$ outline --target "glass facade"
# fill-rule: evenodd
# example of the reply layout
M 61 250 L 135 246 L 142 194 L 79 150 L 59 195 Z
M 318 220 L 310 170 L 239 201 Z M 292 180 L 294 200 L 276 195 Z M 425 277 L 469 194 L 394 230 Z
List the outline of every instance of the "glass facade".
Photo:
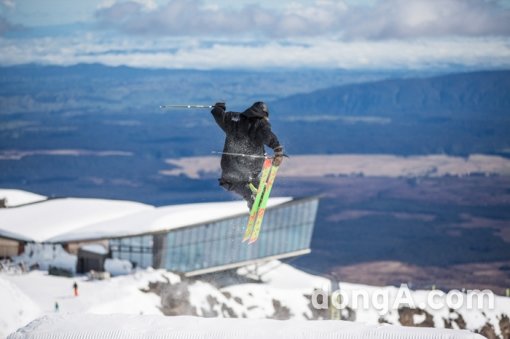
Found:
M 153 235 L 142 235 L 144 236 L 129 237 L 117 239 L 112 239 L 109 243 L 113 258 L 128 260 L 135 264 L 136 267 L 142 267 L 144 268 L 153 266 Z
M 318 197 L 294 201 L 266 210 L 261 233 L 256 243 L 250 245 L 240 242 L 248 219 L 247 215 L 219 220 L 214 222 L 172 230 L 167 233 L 111 240 L 110 245 L 113 257 L 132 261 L 143 267 L 151 266 L 157 268 L 165 268 L 172 271 L 189 272 L 227 265 L 308 249 L 310 244 L 318 206 Z

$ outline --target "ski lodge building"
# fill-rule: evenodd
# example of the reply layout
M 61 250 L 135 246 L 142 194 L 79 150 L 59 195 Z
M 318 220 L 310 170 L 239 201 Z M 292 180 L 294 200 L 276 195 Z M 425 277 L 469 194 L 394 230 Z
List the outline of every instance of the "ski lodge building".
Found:
M 200 203 L 158 207 L 131 201 L 79 198 L 64 198 L 50 199 L 24 191 L 0 189 L 0 200 L 5 197 L 3 203 L 6 207 L 0 209 L 0 258 L 21 255 L 27 243 L 61 244 L 66 251 L 77 256 L 79 273 L 102 266 L 101 260 L 107 257 L 128 260 L 137 267 L 161 268 L 191 276 L 217 272 L 272 259 L 281 259 L 309 253 L 312 234 L 318 207 L 318 197 L 300 199 L 284 198 L 270 198 L 259 239 L 253 244 L 241 243 L 248 217 L 245 201 Z M 93 247 L 104 249 L 93 253 Z

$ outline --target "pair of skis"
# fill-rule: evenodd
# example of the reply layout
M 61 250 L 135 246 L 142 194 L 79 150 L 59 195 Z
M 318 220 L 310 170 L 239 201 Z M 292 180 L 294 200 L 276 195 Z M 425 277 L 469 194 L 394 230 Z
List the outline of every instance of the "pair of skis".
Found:
M 259 236 L 264 215 L 274 181 L 279 167 L 272 164 L 272 158 L 266 157 L 263 166 L 261 174 L 261 178 L 253 205 L 251 209 L 246 230 L 242 241 L 244 242 L 248 241 L 249 244 L 256 242 Z

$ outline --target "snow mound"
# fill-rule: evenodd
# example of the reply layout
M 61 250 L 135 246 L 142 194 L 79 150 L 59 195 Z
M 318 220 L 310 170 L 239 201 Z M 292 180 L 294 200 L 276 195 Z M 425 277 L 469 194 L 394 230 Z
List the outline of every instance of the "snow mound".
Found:
M 26 243 L 24 251 L 21 255 L 11 258 L 15 264 L 21 264 L 26 267 L 30 267 L 36 265 L 43 270 L 48 270 L 50 266 L 67 270 L 75 274 L 76 269 L 77 257 L 66 252 L 61 245 L 53 244 Z
M 446 339 L 465 338 L 484 338 L 479 335 L 463 330 L 455 330 L 405 327 L 386 325 L 365 325 L 357 323 L 342 321 L 305 321 L 293 320 L 283 321 L 263 319 L 259 320 L 247 319 L 217 318 L 205 318 L 186 316 L 169 317 L 152 315 L 107 315 L 76 314 L 46 316 L 38 319 L 10 335 L 7 339 L 68 338 L 184 338 L 192 339 L 205 338 L 329 338 L 353 339 L 358 338 L 384 338 L 388 339 L 407 338 L 442 338 Z
M 309 274 L 303 271 L 297 269 L 278 260 L 273 260 L 262 264 L 248 265 L 240 268 L 237 270 L 237 274 L 256 279 L 259 275 L 263 282 L 273 287 L 284 289 L 313 289 L 315 288 L 328 290 L 330 287 L 330 280 L 319 276 Z M 256 272 L 255 276 L 252 272 Z
M 0 338 L 4 338 L 11 332 L 24 325 L 35 318 L 41 315 L 42 313 L 39 307 L 24 293 L 14 284 L 4 279 L 0 275 L 0 298 L 2 306 L 0 306 Z
M 131 262 L 127 260 L 115 259 L 106 259 L 104 265 L 105 270 L 108 272 L 113 276 L 126 275 L 132 272 L 132 266 Z

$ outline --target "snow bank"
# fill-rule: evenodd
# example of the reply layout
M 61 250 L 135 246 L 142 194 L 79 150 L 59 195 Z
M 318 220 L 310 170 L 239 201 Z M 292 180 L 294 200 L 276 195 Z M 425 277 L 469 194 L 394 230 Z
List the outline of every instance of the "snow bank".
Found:
M 270 286 L 283 289 L 307 289 L 312 290 L 316 288 L 319 289 L 329 289 L 331 283 L 329 279 L 304 272 L 293 267 L 278 260 L 273 260 L 263 264 L 248 265 L 237 270 L 237 274 L 254 278 L 260 277 L 263 282 Z
M 4 339 L 13 331 L 43 315 L 74 314 L 82 315 L 86 313 L 101 314 L 113 313 L 118 314 L 160 314 L 161 298 L 153 293 L 142 292 L 147 288 L 150 282 L 168 282 L 175 284 L 181 280 L 177 275 L 161 270 L 148 269 L 125 276 L 116 277 L 109 280 L 96 280 L 90 281 L 84 276 L 71 278 L 49 275 L 45 272 L 38 270 L 32 271 L 26 274 L 16 275 L 0 273 L 0 339 Z M 73 293 L 73 282 L 78 283 L 79 296 L 75 297 Z M 59 304 L 59 312 L 55 311 L 55 303 Z
M 108 315 L 74 314 L 75 315 L 47 316 L 38 319 L 10 335 L 7 339 L 70 338 L 183 338 L 193 339 L 206 338 L 311 338 L 340 338 L 344 339 L 367 338 L 384 338 L 388 339 L 407 338 L 442 338 L 446 339 L 467 338 L 484 338 L 479 335 L 465 331 L 440 329 L 416 328 L 385 325 L 364 325 L 357 323 L 341 321 L 308 321 L 290 320 L 286 321 L 268 320 L 233 319 L 229 318 L 205 318 L 186 316 L 167 317 L 163 316 Z
M 114 259 L 106 259 L 104 265 L 105 271 L 108 272 L 113 276 L 125 275 L 131 273 L 132 269 L 132 264 L 128 260 Z
M 25 245 L 24 252 L 19 256 L 13 257 L 12 259 L 14 264 L 21 264 L 26 267 L 30 267 L 36 265 L 43 270 L 48 270 L 50 266 L 67 270 L 73 273 L 76 271 L 77 257 L 66 252 L 61 245 L 53 244 L 45 244 L 29 243 Z
M 431 316 L 435 327 L 445 327 L 445 320 L 452 320 L 460 316 L 466 323 L 466 329 L 473 331 L 480 330 L 484 325 L 488 323 L 492 324 L 497 335 L 501 335 L 500 322 L 501 315 L 510 315 L 510 298 L 494 295 L 494 308 L 484 303 L 483 307 L 476 306 L 476 299 L 473 302 L 474 307 L 469 307 L 467 294 L 458 292 L 458 295 L 466 301 L 459 305 L 454 309 L 448 307 L 448 292 L 434 298 L 433 299 L 436 306 L 430 304 L 429 299 L 431 290 L 409 290 L 410 295 L 416 309 L 425 311 Z M 364 294 L 368 296 L 367 300 L 374 300 L 375 296 L 385 295 L 389 301 L 388 306 L 392 306 L 392 302 L 402 290 L 392 286 L 380 287 L 349 283 L 341 283 L 340 284 L 340 289 L 346 293 L 344 294 L 351 297 L 346 305 L 356 310 L 356 321 L 375 324 L 381 318 L 391 324 L 399 324 L 399 314 L 398 309 L 391 307 L 386 310 L 376 303 L 370 302 L 367 308 L 361 305 L 355 306 L 356 301 L 354 297 Z M 413 315 L 414 323 L 419 324 L 424 320 L 423 314 Z M 453 327 L 457 326 L 454 322 Z
M 179 276 L 163 270 L 136 270 L 132 273 L 107 280 L 89 281 L 83 276 L 71 278 L 51 276 L 40 270 L 21 275 L 0 274 L 2 278 L 20 290 L 25 297 L 0 285 L 0 318 L 6 320 L 0 329 L 5 333 L 6 323 L 10 329 L 23 325 L 41 315 L 73 314 L 107 314 L 158 315 L 167 314 L 214 317 L 213 322 L 222 320 L 217 318 L 245 318 L 254 320 L 247 327 L 267 326 L 270 330 L 273 322 L 255 322 L 263 318 L 280 319 L 289 319 L 297 324 L 306 321 L 317 322 L 309 319 L 324 319 L 330 312 L 312 308 L 311 295 L 315 289 L 329 289 L 334 287 L 329 279 L 308 274 L 279 261 L 271 261 L 264 265 L 246 267 L 237 270 L 239 275 L 249 277 L 255 272 L 261 275 L 263 283 L 251 283 L 243 277 L 237 284 L 220 287 L 201 280 L 188 279 L 182 280 Z M 415 326 L 434 326 L 439 329 L 445 328 L 447 320 L 457 330 L 465 320 L 465 328 L 472 331 L 480 331 L 484 325 L 493 327 L 496 335 L 501 335 L 501 317 L 510 314 L 510 298 L 495 296 L 495 308 L 486 307 L 469 310 L 464 306 L 455 311 L 446 307 L 435 309 L 423 305 L 430 291 L 409 291 L 417 307 L 409 312 L 409 318 Z M 365 307 L 361 301 L 357 307 L 353 304 L 354 298 L 349 298 L 348 307 L 342 310 L 343 318 L 353 320 L 370 335 L 386 334 L 372 331 L 379 328 L 381 320 L 399 328 L 406 333 L 407 329 L 401 326 L 399 310 L 389 303 L 388 313 L 382 315 L 376 302 Z M 360 292 L 366 293 L 370 301 L 375 296 L 388 292 L 390 302 L 399 290 L 395 287 L 379 287 L 345 283 L 340 282 L 340 289 L 350 296 Z M 42 311 L 32 317 L 26 317 L 24 322 L 17 321 L 18 307 L 8 308 L 3 305 L 29 305 L 34 303 Z M 135 333 L 156 335 L 152 328 L 135 328 Z M 117 333 L 118 337 L 125 337 L 124 327 L 119 326 L 120 332 L 106 332 L 116 328 L 105 328 L 105 334 Z M 79 297 L 73 297 L 72 286 L 75 281 L 79 284 Z M 423 338 L 429 338 L 441 332 L 425 330 Z M 189 338 L 200 337 L 200 333 L 190 332 Z M 60 305 L 59 313 L 55 313 L 54 307 L 55 301 Z M 197 326 L 210 325 L 200 320 L 196 320 Z M 443 297 L 436 297 L 435 302 L 442 302 Z M 262 333 L 260 337 L 267 339 L 270 335 Z M 90 338 L 101 335 L 94 332 Z M 41 337 L 39 332 L 34 332 L 37 338 Z M 150 326 L 151 318 L 145 318 Z M 221 331 L 213 326 L 210 330 Z M 248 337 L 241 333 L 237 337 Z M 337 338 L 335 333 L 329 338 Z M 176 327 L 183 326 L 177 322 Z M 286 321 L 281 324 L 292 324 Z M 88 332 L 82 335 L 87 338 Z M 392 338 L 390 333 L 386 338 Z
M 0 309 L 0 338 L 4 338 L 9 334 L 42 314 L 40 308 L 24 293 L 14 284 L 4 279 L 0 275 L 0 300 L 1 304 Z

